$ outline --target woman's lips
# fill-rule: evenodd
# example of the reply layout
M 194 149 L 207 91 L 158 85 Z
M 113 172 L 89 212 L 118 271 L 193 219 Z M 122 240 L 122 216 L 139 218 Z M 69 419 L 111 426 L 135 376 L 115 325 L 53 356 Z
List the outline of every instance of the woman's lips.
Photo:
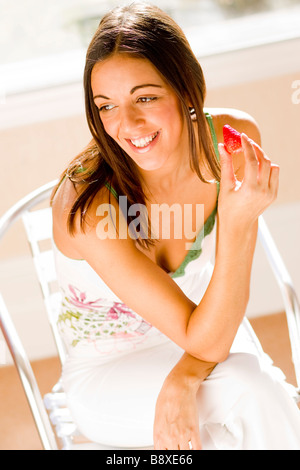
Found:
M 126 141 L 129 145 L 131 149 L 138 153 L 144 153 L 150 151 L 156 144 L 159 138 L 160 132 L 161 131 L 156 131 L 158 132 L 153 133 L 141 138 L 137 139 L 125 139 Z

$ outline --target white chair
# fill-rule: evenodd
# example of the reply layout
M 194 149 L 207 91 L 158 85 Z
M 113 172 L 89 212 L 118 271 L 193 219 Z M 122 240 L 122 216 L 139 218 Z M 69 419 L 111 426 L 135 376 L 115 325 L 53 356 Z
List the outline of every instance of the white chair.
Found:
M 52 391 L 42 397 L 29 361 L 4 300 L 0 292 L 0 326 L 18 372 L 34 418 L 35 423 L 45 450 L 72 449 L 76 448 L 103 449 L 108 448 L 94 443 L 81 444 L 76 426 L 66 405 L 65 395 L 60 382 L 54 385 Z M 49 322 L 51 327 L 61 363 L 64 363 L 66 355 L 65 349 L 57 330 L 56 323 L 59 312 L 60 300 L 60 294 L 55 286 L 56 277 L 53 253 L 51 247 L 43 251 L 40 241 L 51 240 L 52 234 L 52 216 L 50 207 L 41 208 L 36 206 L 48 200 L 57 181 L 53 181 L 32 192 L 18 202 L 5 213 L 0 219 L 0 240 L 18 219 L 22 218 L 29 243 L 31 248 L 33 260 L 42 291 Z M 297 393 L 300 402 L 300 312 L 299 303 L 290 277 L 263 218 L 260 216 L 259 227 L 259 236 L 274 273 L 283 297 L 286 313 L 293 360 L 298 388 Z

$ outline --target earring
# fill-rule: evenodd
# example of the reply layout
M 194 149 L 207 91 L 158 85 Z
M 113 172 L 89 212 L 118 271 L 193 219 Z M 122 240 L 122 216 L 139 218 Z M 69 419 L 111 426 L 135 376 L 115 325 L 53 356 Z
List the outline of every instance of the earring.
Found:
M 197 120 L 196 111 L 195 113 L 195 108 L 193 107 L 189 107 L 189 110 L 191 118 L 192 121 L 196 121 Z

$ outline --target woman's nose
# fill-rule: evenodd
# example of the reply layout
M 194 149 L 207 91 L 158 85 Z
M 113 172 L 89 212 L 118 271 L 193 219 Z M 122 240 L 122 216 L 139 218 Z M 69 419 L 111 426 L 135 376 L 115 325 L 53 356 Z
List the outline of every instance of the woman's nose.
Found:
M 135 108 L 131 107 L 127 107 L 121 111 L 120 122 L 120 131 L 121 129 L 123 135 L 125 135 L 129 137 L 135 137 L 136 135 L 136 131 L 144 125 L 145 121 L 141 112 Z

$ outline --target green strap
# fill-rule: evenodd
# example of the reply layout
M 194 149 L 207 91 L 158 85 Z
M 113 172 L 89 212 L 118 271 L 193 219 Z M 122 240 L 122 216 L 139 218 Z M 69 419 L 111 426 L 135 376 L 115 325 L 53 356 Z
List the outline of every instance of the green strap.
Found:
M 203 230 L 201 230 L 192 246 L 188 252 L 184 260 L 177 270 L 173 273 L 171 275 L 172 278 L 182 277 L 185 273 L 185 269 L 188 264 L 193 260 L 198 259 L 202 252 L 202 246 L 203 238 L 207 235 L 211 233 L 215 224 L 215 220 L 217 211 L 217 204 L 214 209 L 206 221 L 204 225 Z M 207 112 L 204 112 L 209 125 L 214 147 L 218 161 L 220 157 L 218 149 L 218 143 L 211 115 Z M 217 199 L 219 195 L 219 183 L 217 180 Z
M 217 156 L 219 162 L 220 158 L 218 147 L 218 141 L 216 135 L 215 129 L 213 123 L 212 116 L 207 112 L 205 112 L 205 115 L 209 125 L 213 142 L 214 148 Z
M 205 115 L 210 128 L 210 130 L 213 142 L 214 148 L 218 161 L 220 161 L 220 156 L 218 148 L 218 142 L 214 126 L 213 122 L 212 117 L 208 112 L 205 112 Z M 220 184 L 218 180 L 217 183 L 217 196 L 219 196 Z
M 185 269 L 188 264 L 192 261 L 200 257 L 202 250 L 202 243 L 205 236 L 210 234 L 214 228 L 215 222 L 215 217 L 217 212 L 217 208 L 216 206 L 206 221 L 202 229 L 197 236 L 192 246 L 189 250 L 182 263 L 177 269 L 174 273 L 170 273 L 172 278 L 182 277 L 185 273 Z
M 116 191 L 111 185 L 110 183 L 106 182 L 105 185 L 109 191 L 113 194 L 113 195 L 118 201 L 118 195 Z
M 109 191 L 113 194 L 113 195 L 118 201 L 118 195 L 114 188 L 109 184 L 111 183 L 106 182 L 105 185 Z M 81 168 L 80 166 L 76 171 L 76 175 L 77 173 L 81 173 L 85 171 L 86 171 L 86 167 L 85 169 L 81 164 Z

